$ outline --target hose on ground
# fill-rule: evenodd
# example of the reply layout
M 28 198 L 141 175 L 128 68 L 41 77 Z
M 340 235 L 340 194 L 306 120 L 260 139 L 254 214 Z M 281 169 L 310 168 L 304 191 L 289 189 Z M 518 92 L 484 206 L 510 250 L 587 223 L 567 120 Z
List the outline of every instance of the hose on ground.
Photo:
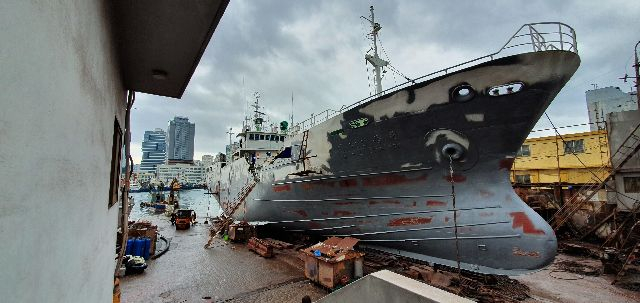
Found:
M 161 240 L 165 242 L 165 248 L 160 252 L 151 256 L 151 259 L 156 259 L 158 258 L 168 251 L 170 247 L 170 241 L 168 241 L 165 237 L 160 235 L 160 240 Z

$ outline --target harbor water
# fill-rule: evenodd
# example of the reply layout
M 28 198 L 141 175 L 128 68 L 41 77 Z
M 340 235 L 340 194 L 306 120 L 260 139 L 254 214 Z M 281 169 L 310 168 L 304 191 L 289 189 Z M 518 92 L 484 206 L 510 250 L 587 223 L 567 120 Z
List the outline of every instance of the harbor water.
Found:
M 207 194 L 206 190 L 202 189 L 192 189 L 190 190 L 183 190 L 179 191 L 179 200 L 180 208 L 185 209 L 192 209 L 196 212 L 198 221 L 204 221 L 204 217 L 214 217 L 220 215 L 222 212 L 215 198 L 211 195 Z M 129 221 L 148 220 L 152 221 L 161 220 L 164 214 L 160 213 L 156 213 L 153 207 L 140 207 L 140 202 L 150 202 L 150 192 L 138 192 L 129 194 L 134 198 L 134 204 L 129 217 Z M 165 195 L 169 196 L 169 191 L 165 191 Z M 166 221 L 170 220 L 167 216 Z

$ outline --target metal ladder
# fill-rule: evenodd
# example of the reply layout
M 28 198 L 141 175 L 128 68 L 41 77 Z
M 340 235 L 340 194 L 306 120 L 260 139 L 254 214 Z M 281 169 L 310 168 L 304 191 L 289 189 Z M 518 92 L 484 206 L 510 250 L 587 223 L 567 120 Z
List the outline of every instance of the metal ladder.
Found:
M 235 212 L 246 198 L 251 191 L 255 186 L 258 183 L 255 181 L 251 181 L 243 187 L 236 197 L 237 198 L 232 201 L 234 201 L 230 206 L 228 202 L 225 208 L 225 212 L 224 212 L 228 217 L 232 217 Z
M 618 163 L 610 171 L 606 165 L 600 168 L 594 174 L 593 183 L 584 186 L 569 199 L 553 216 L 549 222 L 552 228 L 556 231 L 561 227 L 567 223 L 573 214 L 584 206 L 593 196 L 597 194 L 599 190 L 605 187 L 607 182 L 613 177 L 615 173 L 621 169 L 628 160 L 640 150 L 640 123 L 634 129 L 627 137 L 616 151 L 610 158 L 612 165 Z M 602 180 L 598 179 L 598 174 L 604 174 L 608 175 Z

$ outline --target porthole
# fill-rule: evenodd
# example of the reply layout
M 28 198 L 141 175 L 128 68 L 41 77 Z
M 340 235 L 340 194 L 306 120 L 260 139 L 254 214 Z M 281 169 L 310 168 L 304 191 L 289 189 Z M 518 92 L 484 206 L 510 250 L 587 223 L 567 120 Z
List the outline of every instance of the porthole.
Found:
M 452 101 L 457 102 L 466 102 L 471 100 L 476 96 L 476 92 L 471 85 L 467 84 L 462 84 L 460 85 L 455 87 L 451 90 L 450 97 Z
M 487 91 L 488 95 L 493 96 L 499 96 L 512 94 L 517 93 L 523 90 L 524 88 L 524 83 L 520 82 L 511 82 L 513 83 L 509 83 L 488 88 Z

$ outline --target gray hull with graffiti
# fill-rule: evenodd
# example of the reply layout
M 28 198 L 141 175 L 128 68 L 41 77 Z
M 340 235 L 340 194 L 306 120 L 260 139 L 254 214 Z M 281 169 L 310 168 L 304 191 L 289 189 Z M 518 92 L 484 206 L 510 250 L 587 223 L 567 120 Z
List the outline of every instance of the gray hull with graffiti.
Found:
M 363 245 L 434 263 L 466 269 L 485 273 L 520 274 L 540 269 L 551 263 L 556 253 L 556 237 L 549 225 L 516 195 L 510 184 L 509 173 L 514 155 L 544 111 L 577 69 L 580 61 L 576 52 L 564 50 L 543 50 L 494 59 L 428 80 L 412 84 L 359 104 L 322 122 L 295 130 L 271 155 L 262 157 L 255 163 L 246 155 L 251 149 L 238 150 L 234 158 L 211 168 L 209 186 L 226 212 L 237 220 L 266 222 L 286 231 L 300 231 L 320 235 L 357 237 Z

